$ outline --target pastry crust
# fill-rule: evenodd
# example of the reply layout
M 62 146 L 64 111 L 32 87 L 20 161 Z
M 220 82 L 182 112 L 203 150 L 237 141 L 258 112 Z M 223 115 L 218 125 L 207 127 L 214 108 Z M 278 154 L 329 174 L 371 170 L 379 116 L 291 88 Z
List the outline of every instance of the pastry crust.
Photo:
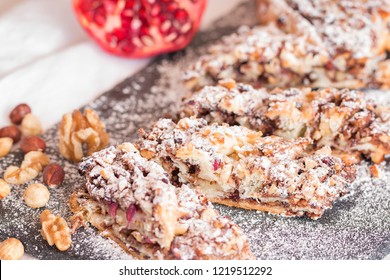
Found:
M 176 125 L 172 120 L 164 119 L 157 122 L 148 133 L 141 131 L 142 138 L 137 142 L 141 155 L 154 160 L 163 166 L 175 182 L 187 182 L 200 188 L 210 201 L 252 209 L 262 210 L 287 216 L 307 216 L 313 219 L 321 217 L 325 210 L 332 207 L 332 203 L 339 197 L 348 192 L 347 185 L 355 176 L 353 167 L 346 167 L 341 159 L 332 156 L 329 148 L 324 148 L 314 153 L 307 152 L 312 140 L 305 138 L 288 140 L 275 136 L 261 137 L 261 133 L 239 126 L 233 126 L 212 124 L 208 125 L 205 119 L 183 118 Z
M 249 248 L 249 243 L 239 227 L 225 217 L 221 217 L 204 196 L 194 189 L 184 184 L 171 185 L 168 175 L 161 166 L 142 157 L 132 144 L 127 143 L 115 147 L 111 147 L 94 154 L 80 165 L 80 172 L 85 175 L 87 182 L 84 189 L 73 194 L 70 200 L 70 207 L 74 214 L 72 219 L 76 227 L 89 222 L 101 231 L 103 235 L 111 238 L 134 257 L 142 259 L 250 259 L 254 258 Z
M 241 125 L 261 132 L 266 135 L 276 135 L 289 139 L 295 139 L 302 136 L 312 138 L 316 147 L 329 146 L 337 150 L 359 155 L 369 158 L 376 163 L 382 162 L 386 154 L 390 154 L 390 108 L 378 104 L 365 98 L 362 92 L 344 89 L 340 90 L 332 88 L 317 90 L 307 88 L 299 89 L 293 88 L 286 90 L 277 90 L 256 89 L 246 84 L 237 84 L 233 81 L 221 81 L 219 86 L 207 87 L 186 98 L 183 102 L 181 117 L 195 116 L 204 118 L 211 123 L 227 123 L 231 125 Z
M 208 54 L 201 56 L 199 60 L 189 67 L 184 76 L 184 80 L 188 88 L 195 90 L 207 85 L 215 85 L 219 80 L 229 78 L 258 87 L 281 87 L 285 88 L 297 86 L 351 88 L 389 88 L 390 84 L 388 77 L 390 72 L 386 58 L 386 50 L 390 50 L 390 0 L 355 0 L 333 1 L 323 0 L 318 1 L 310 0 L 258 0 L 258 11 L 260 23 L 265 25 L 251 28 L 243 26 L 234 34 L 223 37 L 220 42 L 210 47 Z

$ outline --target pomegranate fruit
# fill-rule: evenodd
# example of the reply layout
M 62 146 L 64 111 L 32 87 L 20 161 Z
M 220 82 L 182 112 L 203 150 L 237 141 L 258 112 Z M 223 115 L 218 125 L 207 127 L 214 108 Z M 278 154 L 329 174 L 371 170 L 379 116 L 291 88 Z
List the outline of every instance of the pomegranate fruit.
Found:
M 131 58 L 146 57 L 179 50 L 187 46 L 199 28 L 200 23 L 206 4 L 207 0 L 73 0 L 74 8 L 79 21 L 85 30 L 107 51 L 114 54 Z

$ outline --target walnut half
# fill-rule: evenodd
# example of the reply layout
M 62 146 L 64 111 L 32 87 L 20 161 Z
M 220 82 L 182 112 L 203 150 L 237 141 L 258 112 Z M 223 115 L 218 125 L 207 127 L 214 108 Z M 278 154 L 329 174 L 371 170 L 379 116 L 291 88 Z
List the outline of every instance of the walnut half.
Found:
M 41 233 L 44 239 L 47 240 L 48 244 L 51 246 L 55 244 L 57 248 L 61 251 L 68 250 L 72 242 L 70 229 L 66 221 L 62 217 L 54 215 L 50 211 L 46 209 L 41 213 L 40 217 L 40 221 L 42 226 Z
M 96 112 L 91 109 L 85 109 L 83 114 L 77 110 L 71 114 L 69 113 L 63 116 L 62 120 L 59 127 L 59 139 L 60 137 L 59 148 L 60 152 L 65 158 L 74 162 L 79 162 L 85 155 L 90 156 L 91 154 L 104 148 L 109 144 L 109 137 L 105 130 L 105 126 L 100 120 Z
M 50 161 L 48 157 L 43 153 L 39 151 L 31 151 L 24 156 L 24 159 L 20 167 L 14 166 L 9 166 L 6 170 L 4 174 L 4 178 L 7 183 L 12 184 L 18 185 L 26 183 L 31 180 L 37 177 L 42 170 L 44 166 L 48 165 Z

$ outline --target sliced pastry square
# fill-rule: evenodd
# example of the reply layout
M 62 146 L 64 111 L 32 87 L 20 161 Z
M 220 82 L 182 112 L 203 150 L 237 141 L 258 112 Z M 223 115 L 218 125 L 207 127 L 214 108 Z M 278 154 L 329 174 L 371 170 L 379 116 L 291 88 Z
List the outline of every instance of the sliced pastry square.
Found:
M 253 27 L 241 27 L 236 33 L 223 37 L 221 41 L 211 46 L 207 54 L 199 58 L 186 72 L 184 79 L 188 87 L 192 89 L 198 89 L 206 85 L 212 85 L 221 79 L 230 78 L 245 83 L 249 83 L 257 87 L 292 87 L 297 86 L 351 88 L 389 88 L 390 66 L 390 60 L 386 59 L 386 51 L 390 50 L 390 0 L 348 0 L 344 1 L 332 0 L 258 0 L 258 8 L 259 20 L 262 25 Z
M 313 219 L 318 219 L 341 196 L 348 192 L 348 183 L 354 179 L 355 173 L 353 166 L 346 166 L 340 158 L 332 156 L 330 148 L 326 147 L 314 153 L 308 152 L 311 142 L 308 138 L 300 138 L 292 140 L 286 140 L 277 136 L 262 137 L 262 133 L 240 126 L 233 126 L 213 124 L 209 125 L 204 119 L 186 118 L 180 120 L 177 124 L 168 119 L 162 119 L 155 124 L 149 132 L 140 131 L 142 138 L 137 142 L 137 146 L 144 157 L 158 162 L 170 174 L 172 182 L 187 183 L 200 188 L 210 201 L 232 206 L 248 209 L 260 210 L 287 216 L 307 216 Z
M 75 215 L 71 218 L 75 224 L 90 223 L 97 228 L 106 236 L 111 238 L 130 254 L 140 259 L 254 259 L 250 250 L 248 241 L 241 229 L 228 218 L 220 216 L 207 199 L 195 189 L 185 184 L 175 185 L 171 184 L 168 174 L 155 162 L 145 159 L 132 144 L 127 143 L 115 147 L 111 147 L 96 153 L 81 163 L 79 172 L 86 177 L 85 188 L 73 194 L 70 201 L 70 206 Z
M 231 125 L 241 125 L 261 132 L 265 135 L 275 135 L 290 139 L 295 139 L 302 136 L 312 138 L 315 148 L 327 146 L 344 153 L 344 158 L 349 157 L 352 161 L 353 155 L 358 160 L 362 155 L 376 163 L 382 162 L 387 154 L 390 154 L 390 107 L 379 104 L 365 97 L 363 92 L 354 90 L 329 88 L 317 90 L 307 88 L 299 89 L 293 88 L 282 90 L 255 89 L 251 86 L 244 84 L 238 84 L 230 80 L 221 81 L 219 86 L 208 86 L 184 99 L 181 111 L 181 117 L 194 116 L 200 118 L 204 118 L 211 123 L 227 123 Z

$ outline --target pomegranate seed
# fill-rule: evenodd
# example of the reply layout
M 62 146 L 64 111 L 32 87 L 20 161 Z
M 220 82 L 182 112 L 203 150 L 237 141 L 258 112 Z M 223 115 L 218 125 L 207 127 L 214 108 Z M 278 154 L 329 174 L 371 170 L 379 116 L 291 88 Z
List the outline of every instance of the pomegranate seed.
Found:
M 118 203 L 111 203 L 109 206 L 109 214 L 111 217 L 115 217 L 117 212 L 118 207 Z
M 139 34 L 142 36 L 143 35 L 149 35 L 149 30 L 147 26 L 143 25 L 144 26 L 141 26 Z
M 125 47 L 132 47 L 133 45 L 129 39 L 125 38 L 123 39 L 119 42 L 118 41 L 118 45 L 120 48 Z
M 214 164 L 213 165 L 214 171 L 218 170 L 218 169 L 220 166 L 221 161 L 217 159 L 215 161 L 214 159 Z
M 185 10 L 181 9 L 180 9 L 175 12 L 175 19 L 180 22 L 184 22 L 185 21 L 188 19 L 188 14 Z
M 192 27 L 190 23 L 188 22 L 182 26 L 181 29 L 180 28 L 182 34 L 184 34 L 190 31 Z
M 112 32 L 115 37 L 116 37 L 118 41 L 123 40 L 125 37 L 126 39 L 127 34 L 126 30 L 122 28 L 117 28 L 119 29 L 116 29 Z
M 170 21 L 169 20 L 165 20 L 162 24 L 160 28 L 160 30 L 164 33 L 168 30 L 169 30 L 171 26 L 172 26 Z
M 103 6 L 100 7 L 94 11 L 93 15 L 92 15 L 94 20 L 98 26 L 103 27 L 106 21 L 106 12 Z
M 167 11 L 171 13 L 175 11 L 176 9 L 177 11 L 178 5 L 177 7 L 177 3 L 171 3 L 169 6 L 168 4 Z
M 141 20 L 137 19 L 133 19 L 133 21 L 131 23 L 131 29 L 136 30 L 141 29 L 139 28 L 143 25 L 142 24 Z
M 149 244 L 153 244 L 152 240 L 148 237 L 145 238 L 145 243 Z
M 133 0 L 128 0 L 127 2 L 126 0 L 125 7 L 127 9 L 133 10 L 133 9 L 135 5 L 135 1 Z
M 147 36 L 142 36 L 141 39 L 142 43 L 146 46 L 150 47 L 153 46 L 154 42 L 152 38 L 153 37 Z
M 152 17 L 154 17 L 158 15 L 159 13 L 160 15 L 161 7 L 157 5 L 154 5 L 152 8 L 150 13 Z
M 88 32 L 103 48 L 112 53 L 123 56 L 130 57 L 146 57 L 158 54 L 170 52 L 182 49 L 188 44 L 199 27 L 201 19 L 207 0 L 93 0 L 72 0 L 74 4 L 74 8 L 81 24 Z
M 115 35 L 111 33 L 107 33 L 105 37 L 106 37 L 107 42 L 109 42 L 111 46 L 115 47 L 118 43 L 118 39 Z
M 128 208 L 126 212 L 126 215 L 128 223 L 132 223 L 131 222 L 136 212 L 136 210 L 137 210 L 135 205 L 133 204 L 131 204 Z
M 173 32 L 175 33 L 171 33 L 166 37 L 166 41 L 168 42 L 171 42 L 175 40 L 178 36 L 177 33 Z

